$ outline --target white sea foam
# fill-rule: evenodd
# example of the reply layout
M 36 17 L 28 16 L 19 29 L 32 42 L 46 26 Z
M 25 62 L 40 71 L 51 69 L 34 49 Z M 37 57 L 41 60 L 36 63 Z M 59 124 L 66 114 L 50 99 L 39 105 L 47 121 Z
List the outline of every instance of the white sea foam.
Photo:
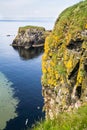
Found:
M 16 108 L 18 104 L 18 99 L 14 98 L 13 95 L 14 95 L 14 91 L 11 86 L 12 86 L 12 82 L 10 82 L 4 74 L 0 72 L 0 130 L 3 130 L 6 126 L 6 122 L 10 120 L 11 119 L 15 118 L 17 116 L 16 109 Z

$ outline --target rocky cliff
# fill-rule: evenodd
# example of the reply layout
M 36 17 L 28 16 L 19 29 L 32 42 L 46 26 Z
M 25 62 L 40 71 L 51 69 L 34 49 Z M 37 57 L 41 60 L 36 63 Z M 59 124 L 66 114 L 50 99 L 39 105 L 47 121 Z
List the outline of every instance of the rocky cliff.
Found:
M 45 45 L 45 52 L 42 59 L 42 70 L 43 74 L 42 79 L 43 92 L 44 100 L 44 108 L 46 112 L 46 118 L 52 118 L 58 115 L 59 112 L 66 111 L 70 111 L 81 106 L 87 103 L 87 0 L 84 1 L 79 3 L 73 6 L 68 8 L 62 12 L 56 21 L 54 28 L 51 34 L 46 38 Z
M 18 31 L 18 34 L 14 40 L 12 44 L 12 46 L 16 46 L 26 48 L 24 49 L 29 49 L 31 47 L 39 47 L 44 45 L 45 40 L 46 36 L 50 33 L 50 31 L 46 31 L 44 27 L 30 26 L 26 26 L 24 27 L 20 27 Z

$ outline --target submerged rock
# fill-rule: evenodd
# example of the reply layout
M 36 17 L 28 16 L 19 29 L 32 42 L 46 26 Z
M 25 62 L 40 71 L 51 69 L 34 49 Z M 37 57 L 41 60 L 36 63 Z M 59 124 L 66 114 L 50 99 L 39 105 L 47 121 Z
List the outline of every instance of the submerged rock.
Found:
M 68 8 L 62 12 L 56 22 L 53 30 L 50 36 L 47 37 L 45 43 L 45 52 L 42 59 L 42 69 L 43 73 L 42 80 L 43 89 L 44 103 L 44 108 L 46 112 L 46 118 L 52 118 L 58 115 L 59 112 L 68 111 L 69 111 L 76 108 L 76 109 L 82 105 L 87 104 L 87 12 L 87 0 L 84 1 L 79 3 L 69 8 Z
M 20 27 L 18 31 L 18 34 L 14 40 L 12 44 L 12 46 L 16 46 L 26 48 L 24 49 L 29 49 L 31 47 L 39 47 L 44 45 L 45 40 L 46 36 L 50 33 L 50 31 L 46 31 L 45 28 L 41 27 L 33 26 L 26 26 L 24 27 Z
M 9 81 L 5 75 L 1 72 L 0 73 L 0 130 L 6 129 L 5 128 L 7 124 L 7 122 L 8 122 L 12 119 L 16 118 L 18 115 L 17 111 L 16 110 L 18 106 L 19 100 L 15 97 L 14 96 L 15 92 L 14 94 L 14 88 L 13 90 L 12 85 L 13 83 Z

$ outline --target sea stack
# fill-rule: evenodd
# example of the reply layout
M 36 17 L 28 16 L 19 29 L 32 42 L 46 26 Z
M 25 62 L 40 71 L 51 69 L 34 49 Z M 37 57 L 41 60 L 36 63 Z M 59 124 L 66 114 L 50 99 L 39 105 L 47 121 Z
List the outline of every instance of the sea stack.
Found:
M 18 33 L 16 37 L 13 41 L 12 46 L 21 47 L 26 48 L 24 49 L 29 49 L 31 47 L 37 47 L 44 46 L 45 38 L 49 35 L 50 31 L 46 31 L 44 27 L 30 26 L 26 26 L 24 27 L 20 27 L 18 31 Z

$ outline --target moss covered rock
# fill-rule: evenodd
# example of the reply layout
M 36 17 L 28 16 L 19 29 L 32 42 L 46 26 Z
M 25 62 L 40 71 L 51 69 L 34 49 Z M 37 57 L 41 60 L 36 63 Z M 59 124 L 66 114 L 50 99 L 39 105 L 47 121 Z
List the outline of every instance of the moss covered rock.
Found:
M 45 110 L 47 111 L 47 115 L 49 115 L 49 117 L 53 117 L 55 111 L 56 115 L 60 111 L 66 111 L 78 107 L 87 102 L 87 12 L 87 0 L 84 1 L 79 3 L 73 6 L 68 8 L 62 12 L 56 21 L 54 28 L 50 36 L 47 37 L 45 43 L 45 52 L 42 59 L 42 73 L 43 71 L 42 80 L 43 90 L 43 94 L 45 101 Z M 54 111 L 54 112 L 51 111 L 55 110 Z

